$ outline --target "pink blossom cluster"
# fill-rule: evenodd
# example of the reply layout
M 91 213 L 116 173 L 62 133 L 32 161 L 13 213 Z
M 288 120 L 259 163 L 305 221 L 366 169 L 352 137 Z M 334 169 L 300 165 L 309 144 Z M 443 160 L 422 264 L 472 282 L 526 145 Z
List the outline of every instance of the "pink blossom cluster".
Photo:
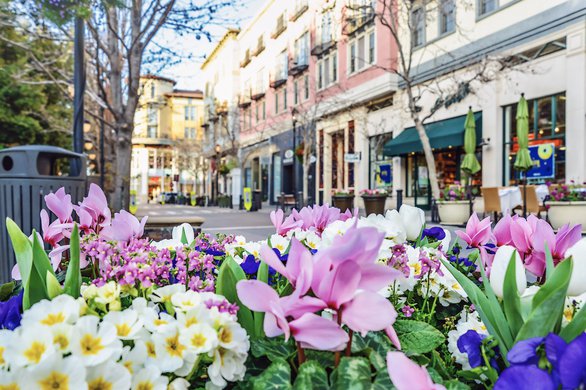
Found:
M 387 196 L 388 194 L 387 190 L 383 189 L 365 189 L 361 191 L 360 190 L 360 195 L 375 196 Z
M 327 226 L 333 222 L 340 220 L 345 221 L 353 217 L 352 213 L 348 210 L 343 213 L 337 208 L 326 205 L 317 205 L 305 207 L 298 211 L 294 209 L 291 214 L 285 218 L 283 210 L 271 211 L 270 218 L 278 233 L 276 234 L 285 235 L 291 230 L 300 229 L 306 231 L 313 231 L 320 235 Z
M 385 330 L 393 342 L 399 347 L 399 342 L 392 326 L 397 316 L 394 306 L 385 298 L 377 293 L 402 274 L 399 271 L 376 262 L 378 252 L 385 235 L 376 229 L 368 227 L 360 228 L 353 226 L 342 236 L 335 237 L 332 246 L 313 255 L 298 239 L 292 238 L 287 264 L 283 264 L 273 250 L 266 245 L 261 248 L 261 260 L 265 262 L 288 280 L 294 288 L 291 295 L 280 297 L 276 291 L 267 284 L 257 280 L 240 281 L 237 285 L 238 296 L 242 303 L 252 310 L 265 313 L 264 330 L 268 337 L 275 337 L 284 334 L 286 338 L 293 337 L 301 348 L 308 348 L 320 350 L 339 351 L 345 348 L 350 339 L 345 329 L 362 333 Z
M 491 230 L 491 222 L 489 217 L 480 221 L 477 215 L 473 214 L 467 223 L 465 231 L 456 231 L 457 235 L 471 247 L 479 249 L 485 267 L 490 270 L 496 249 L 504 245 L 511 245 L 518 251 L 527 270 L 537 277 L 543 276 L 546 265 L 546 245 L 551 253 L 556 265 L 565 258 L 565 252 L 581 239 L 581 225 L 564 225 L 556 233 L 548 222 L 531 215 L 526 218 L 515 216 L 505 215 Z

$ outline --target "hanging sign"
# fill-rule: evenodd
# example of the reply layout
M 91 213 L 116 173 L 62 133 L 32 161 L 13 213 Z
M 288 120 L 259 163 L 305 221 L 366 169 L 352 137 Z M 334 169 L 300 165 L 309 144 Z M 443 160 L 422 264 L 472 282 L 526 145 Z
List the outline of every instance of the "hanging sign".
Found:
M 244 208 L 248 211 L 250 211 L 252 207 L 252 191 L 250 187 L 244 187 L 243 190 L 243 200 Z
M 527 171 L 526 178 L 555 178 L 555 143 L 544 143 L 542 144 L 529 146 L 530 156 L 533 162 L 533 167 Z

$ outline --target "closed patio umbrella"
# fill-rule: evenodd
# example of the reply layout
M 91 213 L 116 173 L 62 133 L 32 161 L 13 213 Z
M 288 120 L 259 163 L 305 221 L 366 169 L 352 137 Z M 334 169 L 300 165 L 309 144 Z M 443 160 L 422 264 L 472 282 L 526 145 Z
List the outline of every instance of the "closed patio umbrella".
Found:
M 468 174 L 467 187 L 467 195 L 470 207 L 470 215 L 473 211 L 473 207 L 471 191 L 471 179 L 474 174 L 480 171 L 481 167 L 476 157 L 475 150 L 476 152 L 476 130 L 474 114 L 470 106 L 468 111 L 464 126 L 465 130 L 464 135 L 464 146 L 465 156 L 461 163 L 461 169 Z
M 533 164 L 528 148 L 529 115 L 527 102 L 524 97 L 524 93 L 522 93 L 517 108 L 516 120 L 517 126 L 517 138 L 518 148 L 514 165 L 515 169 L 521 172 L 521 179 L 523 186 L 523 215 L 526 216 L 526 177 L 523 179 L 523 172 L 525 172 L 532 168 Z

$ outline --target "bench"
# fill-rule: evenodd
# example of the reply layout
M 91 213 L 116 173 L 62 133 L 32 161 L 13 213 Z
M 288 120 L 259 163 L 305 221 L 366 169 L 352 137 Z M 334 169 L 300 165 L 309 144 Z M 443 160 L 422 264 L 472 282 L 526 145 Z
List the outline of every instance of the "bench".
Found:
M 278 201 L 277 208 L 281 208 L 285 211 L 288 206 L 292 209 L 296 207 L 296 200 L 294 195 L 292 194 L 287 194 L 281 193 L 280 197 L 279 195 L 278 197 Z

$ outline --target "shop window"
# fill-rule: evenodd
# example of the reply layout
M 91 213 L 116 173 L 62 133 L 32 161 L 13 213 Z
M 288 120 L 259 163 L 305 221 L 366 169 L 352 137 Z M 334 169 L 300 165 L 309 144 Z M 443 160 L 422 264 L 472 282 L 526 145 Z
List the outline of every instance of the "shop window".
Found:
M 369 188 L 386 189 L 391 189 L 393 184 L 392 171 L 392 158 L 384 155 L 384 145 L 392 138 L 392 134 L 382 134 L 370 138 L 369 142 L 370 148 L 369 154 L 370 174 L 370 178 Z
M 332 138 L 331 163 L 332 168 L 331 175 L 331 188 L 335 190 L 336 189 L 344 189 L 344 135 L 343 131 L 340 131 L 332 134 Z
M 355 125 L 353 120 L 348 122 L 348 145 L 347 147 L 348 153 L 355 153 Z M 348 163 L 348 188 L 354 188 L 354 183 L 355 163 Z
M 565 157 L 566 109 L 566 98 L 565 93 L 528 100 L 529 118 L 529 145 L 533 160 L 539 161 L 540 168 L 529 172 L 528 183 L 542 183 L 546 181 L 565 181 L 566 161 Z M 520 173 L 514 169 L 514 164 L 518 147 L 517 140 L 517 123 L 516 119 L 517 109 L 517 103 L 503 107 L 504 128 L 503 167 L 504 167 L 503 184 L 508 185 L 516 185 L 520 177 Z M 551 154 L 545 150 L 549 148 L 553 150 Z M 547 165 L 554 169 L 546 169 Z

